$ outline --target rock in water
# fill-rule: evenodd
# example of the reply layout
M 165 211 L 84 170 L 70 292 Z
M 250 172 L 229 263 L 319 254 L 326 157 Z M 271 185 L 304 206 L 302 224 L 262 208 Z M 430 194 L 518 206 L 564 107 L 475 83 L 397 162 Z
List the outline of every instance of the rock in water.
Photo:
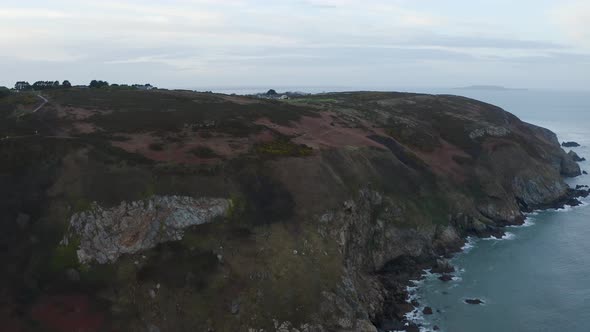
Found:
M 423 314 L 428 315 L 432 315 L 433 313 L 433 312 L 432 308 L 427 306 L 427 308 L 426 306 L 423 310 Z
M 230 203 L 228 199 L 216 198 L 203 198 L 195 199 L 190 197 L 172 196 L 155 196 L 147 200 L 131 202 L 122 202 L 119 206 L 107 209 L 94 205 L 91 210 L 74 214 L 70 221 L 70 227 L 71 236 L 80 238 L 80 247 L 76 254 L 81 264 L 95 261 L 101 264 L 115 262 L 122 254 L 133 254 L 154 247 L 159 243 L 178 240 L 182 239 L 185 228 L 210 222 L 216 217 L 225 215 L 229 209 Z M 62 242 L 68 243 L 67 235 Z
M 574 161 L 579 162 L 585 161 L 586 159 L 581 157 L 575 152 L 571 150 L 568 153 L 568 154 Z
M 448 260 L 444 259 L 438 259 L 435 266 L 434 267 L 431 271 L 433 273 L 453 273 L 455 270 Z
M 465 303 L 475 305 L 480 305 L 485 303 L 482 300 L 478 299 L 467 299 L 466 298 Z
M 563 176 L 570 177 L 574 177 L 578 176 L 582 174 L 579 166 L 575 160 L 569 155 L 568 154 L 564 154 L 564 155 L 561 162 L 561 173 Z
M 440 275 L 439 280 L 440 280 L 444 282 L 448 282 L 452 280 L 453 279 L 452 275 L 448 274 L 445 274 L 441 276 Z
M 562 145 L 564 147 L 579 147 L 580 145 L 579 143 L 572 141 L 568 141 L 570 142 L 563 142 Z

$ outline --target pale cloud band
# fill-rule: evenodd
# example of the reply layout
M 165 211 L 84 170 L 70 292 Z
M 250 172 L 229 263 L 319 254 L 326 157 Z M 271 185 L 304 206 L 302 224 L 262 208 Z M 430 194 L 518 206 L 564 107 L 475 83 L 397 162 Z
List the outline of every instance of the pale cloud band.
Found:
M 572 89 L 590 85 L 590 6 L 584 1 L 568 1 L 526 0 L 517 2 L 502 0 L 476 2 L 463 0 L 438 1 L 434 0 L 364 0 L 219 1 L 205 0 L 144 1 L 130 0 L 112 1 L 32 0 L 23 5 L 16 2 L 0 7 L 0 58 L 1 84 L 10 85 L 17 79 L 38 80 L 68 79 L 82 83 L 94 78 L 121 82 L 148 81 L 161 86 L 176 87 L 260 85 L 269 84 L 370 86 L 450 86 L 482 83 L 550 88 L 552 79 L 570 82 Z

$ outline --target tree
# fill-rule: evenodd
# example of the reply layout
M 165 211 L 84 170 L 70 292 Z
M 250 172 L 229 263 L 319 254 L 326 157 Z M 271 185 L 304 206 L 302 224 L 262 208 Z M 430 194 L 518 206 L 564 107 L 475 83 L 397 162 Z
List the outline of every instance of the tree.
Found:
M 66 88 L 70 88 L 72 87 L 71 83 L 67 80 L 64 80 L 62 84 L 62 87 Z
M 17 81 L 15 85 L 15 89 L 19 91 L 30 90 L 31 88 L 31 86 L 29 82 L 23 81 Z
M 279 94 L 273 89 L 271 89 L 265 94 L 269 96 L 275 96 Z
M 0 86 L 0 98 L 3 98 L 9 96 L 11 93 L 9 89 L 3 86 Z
M 90 88 L 99 88 L 108 87 L 109 85 L 109 83 L 105 81 L 97 80 L 92 80 L 89 85 Z
M 41 90 L 50 89 L 54 87 L 54 82 L 50 81 L 36 81 L 32 86 L 34 90 Z

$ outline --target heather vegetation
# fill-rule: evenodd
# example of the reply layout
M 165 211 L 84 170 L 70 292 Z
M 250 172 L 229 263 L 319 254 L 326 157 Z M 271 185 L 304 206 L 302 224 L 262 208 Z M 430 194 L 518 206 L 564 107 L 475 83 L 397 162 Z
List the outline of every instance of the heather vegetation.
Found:
M 500 233 L 498 226 L 519 221 L 520 212 L 513 196 L 534 207 L 534 201 L 549 201 L 563 192 L 559 172 L 552 167 L 564 158 L 561 149 L 539 139 L 535 130 L 493 106 L 457 97 L 393 93 L 350 93 L 296 96 L 283 100 L 180 91 L 150 90 L 107 85 L 99 88 L 50 89 L 42 93 L 49 101 L 34 113 L 30 112 L 42 103 L 36 92 L 11 93 L 0 99 L 0 218 L 8 221 L 0 237 L 4 249 L 0 254 L 8 269 L 0 278 L 16 311 L 24 313 L 20 324 L 36 327 L 47 323 L 28 315 L 48 298 L 59 297 L 57 315 L 77 328 L 80 321 L 68 321 L 72 298 L 87 300 L 89 313 L 100 318 L 102 330 L 145 330 L 146 321 L 164 331 L 241 331 L 250 328 L 274 330 L 277 324 L 323 325 L 325 330 L 354 329 L 392 319 L 403 319 L 406 280 L 461 244 L 459 235 Z M 130 215 L 152 216 L 149 203 L 156 197 L 219 199 L 230 203 L 227 211 L 205 224 L 186 228 L 170 242 L 160 243 L 107 264 L 80 263 L 78 252 L 82 239 L 101 237 L 77 236 L 70 221 L 100 208 L 104 211 L 124 206 L 133 213 L 112 219 L 106 230 L 132 226 L 125 240 L 132 244 L 148 234 L 167 232 L 162 222 L 158 229 L 145 229 L 145 220 Z M 510 188 L 516 176 L 538 188 Z M 182 221 L 182 212 L 171 216 Z

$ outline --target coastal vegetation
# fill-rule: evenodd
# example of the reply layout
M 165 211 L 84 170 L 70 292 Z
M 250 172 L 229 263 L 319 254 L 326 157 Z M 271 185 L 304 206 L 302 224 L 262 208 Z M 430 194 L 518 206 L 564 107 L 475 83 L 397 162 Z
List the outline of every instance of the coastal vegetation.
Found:
M 504 225 L 521 223 L 524 210 L 574 202 L 575 191 L 567 187 L 560 176 L 580 174 L 573 155 L 564 153 L 552 132 L 525 123 L 494 106 L 461 97 L 400 93 L 365 92 L 294 96 L 284 100 L 181 91 L 132 89 L 104 85 L 96 88 L 51 89 L 42 92 L 47 101 L 37 112 L 16 116 L 18 109 L 33 109 L 42 103 L 33 92 L 12 93 L 0 99 L 0 218 L 8 221 L 0 237 L 4 250 L 0 255 L 9 268 L 0 279 L 14 311 L 24 313 L 15 319 L 23 327 L 47 327 L 47 317 L 28 314 L 46 309 L 47 298 L 58 300 L 56 317 L 81 330 L 67 309 L 84 300 L 88 305 L 80 314 L 98 317 L 96 330 L 144 330 L 147 322 L 161 330 L 236 331 L 252 329 L 299 331 L 325 330 L 368 331 L 405 328 L 404 314 L 413 308 L 406 301 L 407 281 L 460 248 L 466 235 L 488 236 L 502 234 Z M 109 221 L 100 229 L 130 236 L 121 239 L 130 247 L 154 236 L 173 238 L 102 264 L 80 260 L 79 250 L 89 238 L 111 246 L 113 238 L 90 233 L 93 227 L 73 227 L 92 218 Z M 174 234 L 164 221 L 152 229 L 150 203 L 160 199 L 180 204 L 168 220 L 183 221 L 187 211 L 205 212 L 190 199 L 227 202 L 226 208 L 205 224 L 187 227 Z M 108 217 L 118 209 L 129 213 Z M 104 213 L 92 215 L 98 205 Z

